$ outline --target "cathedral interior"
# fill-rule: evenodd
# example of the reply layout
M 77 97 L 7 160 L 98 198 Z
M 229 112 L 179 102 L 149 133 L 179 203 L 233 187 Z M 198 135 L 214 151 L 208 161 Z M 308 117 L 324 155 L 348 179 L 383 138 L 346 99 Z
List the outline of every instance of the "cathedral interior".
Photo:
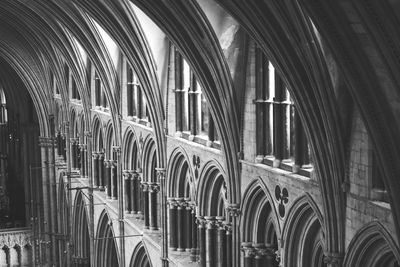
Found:
M 400 0 L 309 0 L 0 0 L 0 266 L 153 267 L 400 267 Z

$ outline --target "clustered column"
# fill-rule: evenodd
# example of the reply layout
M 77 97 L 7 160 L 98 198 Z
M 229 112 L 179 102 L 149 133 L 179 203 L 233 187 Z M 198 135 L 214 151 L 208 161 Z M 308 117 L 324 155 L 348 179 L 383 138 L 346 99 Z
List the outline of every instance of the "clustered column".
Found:
M 131 190 L 131 175 L 130 171 L 126 170 L 124 170 L 122 174 L 123 175 L 124 185 L 124 195 L 125 209 L 125 213 L 128 214 L 132 213 L 132 204 L 131 197 L 132 199 Z
M 71 162 L 72 166 L 70 166 L 74 169 L 76 169 L 80 166 L 78 166 L 79 156 L 78 139 L 74 138 L 70 138 L 71 154 Z
M 168 198 L 168 211 L 170 231 L 170 249 L 179 251 L 183 252 L 184 251 L 190 252 L 191 261 L 195 262 L 197 259 L 198 248 L 197 241 L 197 235 L 196 216 L 195 207 L 193 203 L 189 202 L 189 199 L 179 198 Z
M 149 211 L 150 218 L 150 230 L 158 230 L 158 208 L 158 200 L 157 202 L 158 197 L 158 193 L 160 190 L 159 184 L 155 183 L 149 183 L 149 200 L 150 212 Z
M 139 214 L 140 210 L 140 196 L 141 192 L 140 187 L 140 178 L 139 174 L 135 171 L 131 170 L 125 170 L 123 171 L 124 183 L 124 195 L 126 205 L 125 206 L 125 212 L 128 214 Z
M 144 223 L 145 229 L 149 229 L 149 191 L 149 185 L 147 182 L 143 181 L 142 183 L 143 201 L 143 209 Z
M 232 242 L 231 233 L 231 229 L 230 224 L 226 222 L 224 217 L 207 216 L 205 217 L 198 217 L 198 246 L 200 251 L 199 256 L 200 266 L 205 267 L 227 267 L 232 266 L 231 255 Z

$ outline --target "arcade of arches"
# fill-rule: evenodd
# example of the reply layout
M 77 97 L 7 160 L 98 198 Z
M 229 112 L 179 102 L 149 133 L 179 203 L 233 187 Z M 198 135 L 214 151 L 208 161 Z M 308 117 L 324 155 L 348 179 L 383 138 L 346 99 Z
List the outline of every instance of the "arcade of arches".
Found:
M 1 0 L 0 9 L 0 266 L 120 266 L 285 267 L 300 266 L 399 267 L 400 207 L 400 42 L 400 0 L 365 1 L 185 0 L 168 1 L 126 0 L 115 1 Z

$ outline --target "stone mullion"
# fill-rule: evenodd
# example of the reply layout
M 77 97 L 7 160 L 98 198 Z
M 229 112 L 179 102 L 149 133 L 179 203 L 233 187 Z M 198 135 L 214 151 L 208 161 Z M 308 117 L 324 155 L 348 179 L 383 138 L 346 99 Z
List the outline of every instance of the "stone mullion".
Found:
M 112 190 L 112 199 L 116 200 L 117 198 L 118 200 L 118 189 L 117 182 L 118 184 L 117 177 L 117 161 L 110 161 L 111 165 L 111 172 Z
M 177 226 L 177 204 L 175 200 L 173 199 L 168 199 L 169 214 L 169 218 L 170 242 L 170 249 L 175 251 L 176 249 L 177 251 L 177 232 L 179 228 Z
M 98 167 L 99 163 L 98 158 L 99 156 L 97 152 L 93 152 L 92 154 L 93 164 L 92 163 L 93 169 L 93 177 L 94 185 L 93 185 L 96 189 L 99 185 L 99 177 L 98 173 L 99 165 Z
M 199 256 L 200 267 L 205 267 L 206 265 L 206 231 L 205 226 L 206 222 L 204 218 L 203 217 L 199 217 L 197 218 L 198 224 L 198 240 Z
M 150 229 L 153 230 L 158 230 L 158 223 L 157 218 L 158 220 L 157 211 L 157 195 L 159 191 L 159 185 L 156 183 L 151 183 L 149 188 L 149 192 L 150 212 Z
M 110 160 L 106 160 L 104 161 L 105 171 L 105 180 L 106 190 L 107 198 L 110 199 L 111 199 L 112 194 L 111 187 L 111 164 Z
M 122 176 L 123 174 L 124 186 L 124 193 L 125 209 L 125 213 L 130 214 L 128 213 L 132 213 L 131 196 L 132 198 L 130 191 L 131 193 L 131 175 L 129 171 L 125 170 L 124 169 Z
M 284 128 L 282 119 L 283 111 L 282 105 L 284 90 L 283 82 L 279 75 L 280 74 L 275 73 L 275 86 L 274 109 L 274 154 L 275 158 L 274 163 L 274 167 L 279 167 L 280 163 L 283 158 L 283 144 Z
M 208 216 L 206 218 L 205 216 L 206 222 L 206 267 L 215 267 L 216 265 L 216 236 L 216 221 L 214 217 Z
M 136 190 L 137 194 L 136 198 L 137 202 L 137 207 L 138 211 L 137 213 L 139 218 L 140 216 L 142 220 L 144 215 L 144 192 L 141 187 L 142 181 L 142 173 L 138 171 L 135 173 L 137 174 L 137 178 L 136 182 L 137 186 Z

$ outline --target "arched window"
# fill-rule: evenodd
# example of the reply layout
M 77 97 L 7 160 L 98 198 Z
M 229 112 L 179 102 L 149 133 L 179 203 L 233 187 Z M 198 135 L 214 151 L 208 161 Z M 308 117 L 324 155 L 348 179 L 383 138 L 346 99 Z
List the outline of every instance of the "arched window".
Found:
M 176 125 L 176 131 L 182 134 L 182 137 L 190 139 L 196 139 L 196 137 L 200 137 L 209 141 L 218 141 L 218 136 L 215 130 L 214 122 L 209 110 L 209 106 L 203 93 L 202 94 L 202 89 L 194 73 L 188 64 L 183 58 L 179 52 L 175 49 L 174 51 L 175 55 L 174 59 L 175 63 L 174 77 L 175 83 L 175 103 Z
M 126 71 L 127 77 L 127 115 L 134 118 L 138 119 L 138 122 L 149 122 L 149 117 L 147 104 L 145 96 L 142 91 L 141 85 L 132 67 L 127 62 L 127 73 Z
M 256 98 L 254 102 L 256 105 L 256 145 L 257 161 L 305 175 L 309 176 L 309 172 L 304 172 L 301 168 L 306 168 L 310 167 L 310 157 L 309 149 L 301 121 L 289 92 L 287 89 L 281 76 L 261 50 L 257 46 L 255 59 L 256 71 Z

